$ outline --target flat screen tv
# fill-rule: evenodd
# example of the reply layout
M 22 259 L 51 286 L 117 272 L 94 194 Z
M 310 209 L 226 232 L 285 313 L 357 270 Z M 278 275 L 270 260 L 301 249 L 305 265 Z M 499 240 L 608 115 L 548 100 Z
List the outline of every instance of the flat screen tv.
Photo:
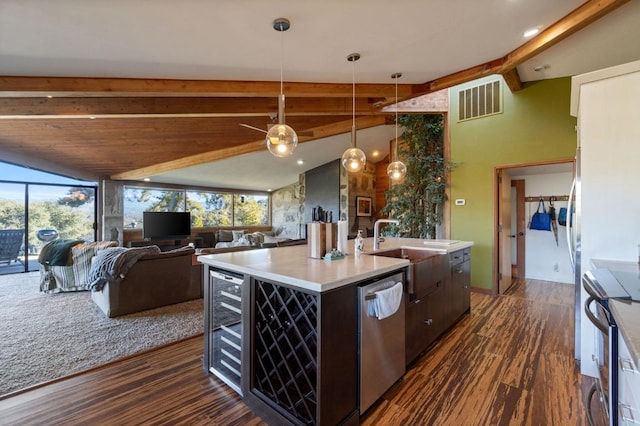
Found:
M 170 240 L 184 239 L 189 237 L 191 233 L 191 225 L 190 212 L 165 212 L 145 211 L 143 214 L 143 237 L 154 240 L 161 240 L 165 239 Z

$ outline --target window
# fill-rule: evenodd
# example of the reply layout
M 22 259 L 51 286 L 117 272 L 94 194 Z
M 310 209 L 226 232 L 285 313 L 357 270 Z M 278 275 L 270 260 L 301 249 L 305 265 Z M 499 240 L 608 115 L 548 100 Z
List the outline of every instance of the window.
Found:
M 203 192 L 191 191 L 187 193 L 187 203 L 192 215 L 192 227 L 232 226 L 233 220 L 232 199 L 233 195 L 229 193 Z
M 124 227 L 129 229 L 142 228 L 142 217 L 144 211 L 191 211 L 192 227 L 245 226 L 269 225 L 270 221 L 270 198 L 268 194 L 245 194 L 217 191 L 187 190 L 166 189 L 154 187 L 135 187 L 131 186 L 124 189 Z
M 245 225 L 249 226 L 264 225 L 269 225 L 269 197 L 265 195 L 257 195 L 235 194 L 234 197 L 234 226 L 241 226 Z
M 3 178 L 0 182 L 0 228 L 5 234 L 21 235 L 21 242 L 7 240 L 0 243 L 5 245 L 2 249 L 8 253 L 8 261 L 0 263 L 0 274 L 5 274 L 38 270 L 38 255 L 46 243 L 58 239 L 81 239 L 88 242 L 95 241 L 96 235 L 96 187 L 94 183 L 74 179 L 0 162 L 0 174 Z

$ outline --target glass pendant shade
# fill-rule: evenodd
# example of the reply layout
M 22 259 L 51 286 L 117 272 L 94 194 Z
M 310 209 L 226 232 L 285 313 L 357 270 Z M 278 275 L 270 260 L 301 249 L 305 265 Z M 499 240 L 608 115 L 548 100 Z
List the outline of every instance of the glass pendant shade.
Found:
M 364 167 L 366 163 L 366 157 L 363 151 L 357 147 L 353 147 L 348 149 L 343 153 L 341 162 L 343 167 L 350 172 L 357 172 L 361 171 Z
M 402 73 L 395 73 L 390 77 L 395 80 L 395 127 L 395 136 L 393 155 L 393 161 L 388 165 L 387 170 L 387 174 L 390 179 L 396 181 L 402 180 L 406 176 L 407 172 L 407 168 L 405 164 L 398 160 L 398 92 L 397 83 L 398 79 L 402 76 Z
M 403 179 L 406 175 L 407 171 L 407 167 L 403 162 L 399 161 L 394 161 L 388 165 L 387 170 L 387 174 L 391 180 L 398 180 Z
M 278 157 L 284 157 L 292 155 L 298 143 L 298 137 L 293 128 L 285 124 L 276 124 L 271 127 L 267 133 L 266 140 L 268 150 L 274 155 Z
M 285 113 L 284 115 L 285 96 L 283 92 L 283 75 L 282 52 L 282 44 L 281 46 L 280 71 L 280 93 L 278 97 L 278 124 L 271 126 L 266 135 L 266 142 L 269 152 L 275 156 L 280 157 L 286 157 L 292 155 L 298 143 L 298 136 L 292 127 L 285 124 Z M 281 33 L 281 45 L 282 43 L 282 32 L 287 31 L 290 27 L 290 21 L 284 18 L 278 18 L 273 23 L 273 28 Z
M 342 166 L 349 172 L 353 172 L 354 173 L 363 170 L 366 164 L 366 155 L 361 149 L 357 148 L 356 139 L 355 101 L 355 62 L 360 59 L 360 54 L 354 53 L 348 56 L 347 60 L 353 63 L 352 103 L 352 122 L 351 143 L 351 147 L 343 153 L 341 161 Z

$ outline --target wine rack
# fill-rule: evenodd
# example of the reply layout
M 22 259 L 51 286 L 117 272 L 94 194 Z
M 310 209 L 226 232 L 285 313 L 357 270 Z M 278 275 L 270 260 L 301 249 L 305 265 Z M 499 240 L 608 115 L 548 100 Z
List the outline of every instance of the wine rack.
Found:
M 255 297 L 254 308 L 255 313 L 253 386 L 257 395 L 284 411 L 303 424 L 316 424 L 317 400 L 318 296 L 257 279 L 254 282 Z

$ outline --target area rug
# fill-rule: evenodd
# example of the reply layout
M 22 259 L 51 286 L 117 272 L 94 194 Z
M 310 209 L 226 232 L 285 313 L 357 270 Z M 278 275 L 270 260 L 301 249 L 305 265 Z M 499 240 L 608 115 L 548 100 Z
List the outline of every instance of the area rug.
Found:
M 39 292 L 39 272 L 0 276 L 0 396 L 5 394 L 90 368 L 149 349 L 203 333 L 203 299 L 196 300 L 115 318 L 107 318 L 92 301 L 89 292 L 46 294 Z

